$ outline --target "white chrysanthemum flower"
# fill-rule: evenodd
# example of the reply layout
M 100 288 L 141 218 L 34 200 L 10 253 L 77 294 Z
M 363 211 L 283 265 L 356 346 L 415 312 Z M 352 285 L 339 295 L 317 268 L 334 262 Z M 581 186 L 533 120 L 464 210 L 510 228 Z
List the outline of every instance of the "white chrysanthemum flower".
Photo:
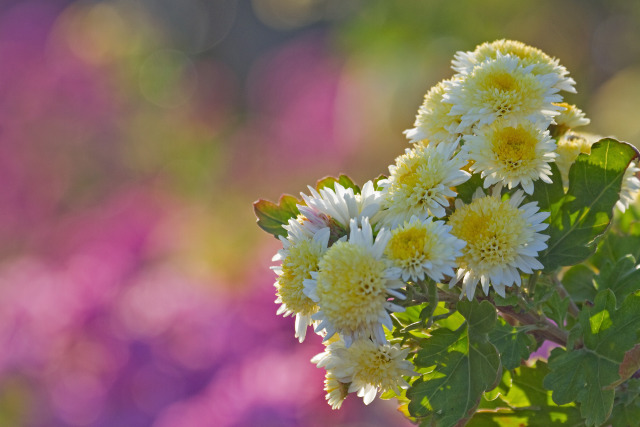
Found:
M 299 222 L 312 233 L 323 227 L 330 227 L 332 235 L 332 241 L 349 233 L 349 226 L 351 219 L 356 219 L 358 224 L 362 224 L 362 219 L 366 217 L 372 218 L 379 210 L 381 193 L 375 190 L 372 182 L 368 181 L 362 188 L 360 194 L 355 194 L 353 188 L 346 188 L 336 182 L 333 189 L 326 187 L 318 191 L 309 185 L 310 196 L 300 193 L 306 205 L 297 205 L 301 215 Z
M 414 128 L 403 131 L 411 143 L 416 143 L 422 141 L 427 141 L 432 144 L 447 143 L 455 143 L 462 133 L 467 133 L 468 129 L 462 129 L 460 125 L 460 116 L 450 115 L 452 105 L 447 103 L 442 102 L 443 96 L 446 92 L 449 86 L 447 81 L 443 81 L 431 88 L 424 98 L 424 102 L 420 107 L 414 123 Z
M 409 385 L 403 376 L 413 376 L 417 375 L 413 369 L 413 365 L 406 358 L 410 349 L 402 349 L 396 345 L 379 345 L 367 339 L 362 339 L 354 342 L 348 349 L 341 340 L 328 345 L 325 352 L 315 356 L 311 361 L 319 367 L 323 367 L 340 383 L 349 385 L 347 391 L 349 393 L 356 392 L 359 397 L 363 397 L 364 403 L 368 405 L 374 400 L 378 392 L 384 393 L 389 390 L 399 391 L 400 388 L 407 388 Z
M 618 202 L 617 201 L 616 206 L 621 212 L 625 212 L 628 207 L 637 200 L 640 193 L 640 181 L 637 176 L 638 172 L 640 172 L 640 168 L 638 168 L 636 163 L 632 161 L 627 168 L 623 176 L 622 185 Z
M 465 242 L 450 234 L 451 228 L 442 221 L 434 221 L 431 217 L 423 221 L 414 216 L 410 220 L 391 231 L 392 235 L 386 247 L 385 254 L 391 265 L 400 269 L 403 280 L 424 280 L 425 274 L 435 281 L 442 281 L 445 275 L 453 276 L 457 257 L 461 255 L 461 249 L 465 246 Z
M 552 183 L 550 178 L 552 174 L 549 163 L 554 161 L 556 145 L 548 131 L 541 129 L 529 122 L 523 122 L 514 126 L 500 118 L 490 125 L 479 128 L 474 135 L 466 136 L 464 148 L 467 152 L 470 159 L 475 162 L 469 169 L 473 171 L 481 172 L 485 188 L 499 182 L 507 185 L 510 189 L 519 185 L 529 194 L 533 193 L 534 186 L 533 182 L 540 179 L 547 183 Z
M 561 103 L 556 103 L 557 106 L 564 108 L 559 115 L 554 118 L 557 127 L 563 129 L 563 133 L 570 129 L 588 125 L 590 123 L 590 119 L 586 118 L 585 113 L 574 105 L 563 102 Z
M 500 296 L 505 296 L 505 287 L 515 284 L 520 287 L 521 281 L 520 271 L 531 275 L 534 270 L 542 269 L 543 265 L 536 259 L 538 253 L 546 248 L 549 236 L 538 233 L 549 226 L 542 222 L 549 217 L 550 212 L 539 212 L 537 202 L 531 202 L 519 207 L 524 198 L 522 191 L 516 191 L 509 200 L 501 200 L 498 187 L 493 195 L 486 196 L 481 189 L 477 189 L 470 204 L 466 205 L 459 200 L 456 201 L 456 209 L 451 215 L 449 219 L 453 235 L 467 242 L 466 246 L 462 249 L 463 255 L 457 259 L 459 266 L 455 280 L 450 281 L 451 287 L 462 279 L 462 295 L 466 294 L 470 301 L 473 297 L 477 283 L 481 283 L 484 293 L 488 294 L 490 284 Z
M 418 145 L 412 149 L 407 149 L 405 154 L 397 158 L 395 164 L 389 167 L 390 175 L 388 179 L 379 181 L 379 185 L 383 188 L 383 205 L 384 211 L 380 213 L 385 223 L 394 226 L 408 220 L 414 215 L 422 220 L 430 216 L 438 218 L 447 215 L 444 208 L 449 206 L 448 197 L 455 197 L 457 193 L 450 188 L 469 180 L 471 175 L 462 169 L 467 163 L 466 158 L 460 154 L 453 155 L 458 143 L 425 146 Z
M 558 139 L 556 151 L 557 155 L 555 161 L 561 174 L 564 188 L 568 188 L 569 184 L 569 170 L 580 153 L 590 154 L 591 150 L 591 146 L 601 137 L 595 135 L 571 132 L 567 132 Z
M 533 66 L 531 72 L 535 75 L 546 75 L 551 74 L 556 76 L 557 81 L 554 85 L 557 89 L 573 93 L 576 93 L 574 80 L 568 76 L 569 73 L 565 67 L 560 65 L 557 59 L 552 58 L 539 49 L 527 45 L 519 41 L 507 40 L 502 39 L 492 42 L 487 42 L 480 45 L 472 52 L 457 52 L 452 63 L 452 68 L 456 71 L 464 75 L 471 73 L 474 68 L 479 64 L 488 60 L 496 59 L 499 54 L 504 55 L 510 54 L 518 58 L 520 63 L 524 67 Z
M 326 399 L 331 408 L 335 410 L 341 408 L 343 402 L 349 393 L 348 389 L 350 384 L 341 382 L 333 373 L 329 371 L 325 374 L 324 388 L 327 393 L 326 395 Z
M 501 117 L 512 123 L 527 121 L 535 122 L 542 128 L 547 128 L 562 108 L 553 104 L 562 101 L 562 97 L 557 94 L 558 89 L 553 86 L 557 79 L 552 75 L 536 75 L 532 73 L 533 65 L 522 67 L 517 57 L 510 55 L 502 55 L 498 53 L 496 59 L 488 60 L 478 65 L 462 80 L 452 80 L 451 90 L 443 95 L 443 101 L 452 104 L 450 115 L 461 115 L 461 127 L 475 125 L 480 126 L 491 123 Z
M 295 314 L 295 336 L 301 343 L 305 339 L 307 327 L 313 323 L 311 317 L 318 309 L 316 303 L 304 294 L 304 280 L 310 278 L 312 271 L 317 271 L 320 260 L 327 249 L 330 233 L 329 228 L 322 228 L 311 238 L 306 238 L 302 235 L 296 235 L 288 238 L 280 237 L 284 247 L 273 257 L 273 261 L 282 261 L 282 265 L 271 268 L 279 275 L 275 283 L 277 298 L 275 302 L 281 304 L 277 312 L 278 316 L 283 313 L 285 317 L 291 314 Z
M 337 332 L 349 346 L 352 340 L 370 338 L 381 344 L 386 343 L 383 325 L 391 330 L 393 326 L 388 312 L 403 311 L 405 309 L 387 300 L 390 296 L 404 299 L 404 295 L 396 290 L 405 284 L 398 279 L 399 273 L 397 269 L 387 267 L 386 261 L 382 257 L 387 243 L 390 237 L 390 232 L 384 228 L 380 230 L 374 242 L 372 229 L 367 218 L 362 220 L 362 228 L 358 227 L 355 219 L 351 219 L 349 241 L 338 241 L 327 250 L 319 264 L 319 271 L 310 273 L 312 278 L 304 280 L 305 294 L 318 304 L 319 310 L 311 319 L 321 322 L 315 327 L 316 332 L 326 331 L 325 341 L 329 339 Z

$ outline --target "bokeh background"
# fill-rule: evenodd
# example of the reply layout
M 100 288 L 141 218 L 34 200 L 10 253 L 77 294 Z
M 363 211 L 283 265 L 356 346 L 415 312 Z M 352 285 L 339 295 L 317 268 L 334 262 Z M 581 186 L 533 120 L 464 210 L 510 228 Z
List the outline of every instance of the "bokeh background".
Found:
M 380 174 L 407 145 L 401 131 L 411 126 L 424 93 L 441 79 L 451 77 L 450 61 L 456 50 L 472 50 L 478 43 L 503 38 L 519 39 L 561 59 L 577 82 L 578 93 L 566 99 L 582 108 L 593 121 L 588 130 L 640 143 L 640 2 L 624 0 L 419 1 L 345 0 L 116 0 L 110 1 L 0 0 L 0 426 L 214 426 L 407 426 L 392 402 L 377 401 L 367 407 L 354 395 L 336 412 L 324 402 L 323 373 L 308 361 L 323 348 L 316 335 L 299 345 L 293 336 L 293 319 L 277 317 L 270 258 L 280 247 L 276 240 L 256 228 L 251 203 L 258 198 L 276 200 L 282 192 L 297 194 L 321 177 L 345 172 L 361 183 Z

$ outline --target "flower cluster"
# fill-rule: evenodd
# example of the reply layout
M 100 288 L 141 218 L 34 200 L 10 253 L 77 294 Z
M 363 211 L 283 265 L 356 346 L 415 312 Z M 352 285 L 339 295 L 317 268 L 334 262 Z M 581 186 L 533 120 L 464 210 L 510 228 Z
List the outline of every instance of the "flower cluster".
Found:
M 453 61 L 454 76 L 435 85 L 425 96 L 412 129 L 404 131 L 411 145 L 389 168 L 389 176 L 365 184 L 362 189 L 336 181 L 302 195 L 297 218 L 289 218 L 282 241 L 283 247 L 273 259 L 282 263 L 274 268 L 278 276 L 276 284 L 279 314 L 295 315 L 295 334 L 302 342 L 309 326 L 325 338 L 326 350 L 311 361 L 327 371 L 325 386 L 329 403 L 337 409 L 348 394 L 355 391 L 368 405 L 378 393 L 407 386 L 406 377 L 416 375 L 408 358 L 410 350 L 390 341 L 394 314 L 404 310 L 403 301 L 411 287 L 434 283 L 455 289 L 460 298 L 473 299 L 479 283 L 486 296 L 492 291 L 505 298 L 507 288 L 521 285 L 524 277 L 544 268 L 538 257 L 547 247 L 548 212 L 540 210 L 533 196 L 538 183 L 553 183 L 555 162 L 565 186 L 569 186 L 569 169 L 580 153 L 588 153 L 595 138 L 574 130 L 589 123 L 580 109 L 563 101 L 562 92 L 575 93 L 574 82 L 560 63 L 539 50 L 516 41 L 502 40 L 480 45 L 472 52 L 457 52 Z M 640 191 L 640 182 L 635 176 L 637 166 L 628 167 L 618 205 L 623 211 Z

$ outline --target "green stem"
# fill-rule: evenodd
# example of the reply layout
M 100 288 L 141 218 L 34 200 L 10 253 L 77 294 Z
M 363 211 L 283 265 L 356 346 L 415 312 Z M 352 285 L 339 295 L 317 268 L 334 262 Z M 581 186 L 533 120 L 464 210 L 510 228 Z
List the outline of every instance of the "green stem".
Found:
M 537 271 L 531 275 L 529 277 L 527 284 L 527 292 L 529 296 L 532 296 L 534 292 L 536 284 L 541 272 L 539 270 Z

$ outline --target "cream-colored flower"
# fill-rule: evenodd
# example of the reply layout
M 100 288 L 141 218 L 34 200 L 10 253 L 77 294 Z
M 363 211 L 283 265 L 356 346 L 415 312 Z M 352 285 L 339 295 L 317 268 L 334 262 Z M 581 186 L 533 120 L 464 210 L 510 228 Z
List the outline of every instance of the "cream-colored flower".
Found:
M 301 343 L 305 339 L 307 327 L 313 323 L 311 317 L 318 309 L 316 303 L 304 294 L 304 280 L 310 278 L 312 271 L 317 271 L 320 260 L 327 249 L 330 232 L 328 228 L 320 229 L 312 238 L 305 237 L 302 233 L 288 238 L 280 237 L 284 247 L 273 257 L 273 261 L 282 261 L 282 265 L 272 267 L 278 276 L 275 283 L 277 298 L 275 302 L 281 304 L 277 312 L 278 316 L 282 313 L 285 317 L 295 313 L 295 336 Z
M 595 135 L 582 133 L 571 132 L 567 132 L 558 139 L 556 151 L 557 155 L 556 160 L 556 165 L 557 165 L 562 177 L 564 187 L 568 189 L 569 183 L 569 170 L 580 153 L 590 154 L 591 150 L 591 146 L 601 137 Z
M 526 68 L 532 65 L 531 72 L 535 75 L 553 75 L 557 81 L 554 83 L 554 87 L 568 92 L 575 93 L 575 82 L 572 78 L 568 77 L 569 73 L 566 68 L 560 65 L 557 59 L 552 58 L 539 49 L 527 45 L 521 42 L 517 41 L 501 39 L 493 42 L 487 42 L 480 45 L 472 52 L 457 52 L 452 63 L 452 68 L 458 72 L 464 75 L 471 73 L 476 66 L 488 60 L 496 59 L 500 55 L 505 55 L 509 54 L 518 58 L 521 66 Z
M 455 197 L 457 193 L 450 188 L 469 180 L 471 174 L 461 169 L 467 164 L 467 160 L 460 154 L 453 155 L 458 145 L 454 144 L 424 145 L 417 144 L 413 149 L 407 149 L 405 154 L 397 158 L 395 164 L 389 167 L 390 175 L 388 179 L 379 181 L 379 185 L 383 188 L 383 210 L 380 214 L 385 224 L 395 226 L 409 220 L 413 215 L 423 220 L 430 216 L 440 218 L 446 215 L 445 207 L 449 207 L 449 197 Z
M 343 402 L 347 396 L 349 392 L 348 390 L 350 385 L 349 383 L 345 383 L 340 381 L 332 372 L 328 371 L 325 376 L 324 388 L 327 393 L 325 398 L 332 409 L 340 409 Z
M 517 57 L 510 54 L 504 55 L 498 53 L 495 59 L 490 59 L 479 64 L 463 79 L 452 81 L 450 90 L 443 95 L 443 101 L 452 105 L 450 114 L 461 116 L 461 128 L 474 125 L 479 126 L 492 123 L 500 117 L 513 124 L 524 121 L 532 121 L 542 128 L 547 128 L 562 108 L 554 103 L 562 102 L 562 97 L 557 94 L 558 90 L 554 85 L 557 80 L 555 76 L 546 74 L 538 75 L 533 73 L 533 65 L 523 67 Z
M 508 122 L 500 119 L 491 124 L 478 129 L 475 135 L 466 136 L 464 148 L 467 152 L 469 159 L 475 161 L 469 169 L 475 172 L 481 172 L 485 188 L 497 183 L 506 184 L 510 189 L 520 185 L 528 194 L 532 194 L 534 187 L 533 182 L 539 179 L 547 183 L 551 183 L 550 177 L 552 173 L 549 163 L 554 161 L 556 145 L 550 136 L 548 131 L 542 129 L 529 122 L 522 122 L 513 126 Z
M 623 176 L 622 185 L 618 201 L 615 206 L 624 213 L 631 204 L 636 202 L 640 193 L 640 181 L 637 176 L 640 171 L 636 163 L 632 161 L 627 168 Z
M 461 250 L 466 243 L 450 234 L 451 228 L 442 221 L 434 221 L 431 217 L 423 221 L 414 216 L 408 221 L 391 231 L 392 235 L 386 247 L 385 254 L 391 265 L 400 269 L 403 280 L 424 280 L 425 274 L 435 281 L 442 281 L 445 275 L 453 276 L 457 257 L 461 255 Z
M 561 103 L 557 103 L 558 106 L 563 108 L 558 116 L 555 117 L 556 126 L 560 128 L 568 129 L 572 129 L 590 124 L 590 119 L 586 118 L 585 113 L 574 105 L 563 102 Z
M 403 376 L 417 376 L 410 361 L 405 360 L 410 349 L 401 349 L 398 345 L 377 344 L 367 339 L 361 339 L 354 342 L 347 348 L 343 341 L 338 341 L 327 346 L 326 351 L 317 355 L 310 361 L 320 367 L 324 367 L 330 375 L 342 384 L 348 384 L 347 393 L 356 392 L 359 397 L 363 397 L 364 403 L 368 405 L 374 400 L 378 392 L 384 392 L 390 390 L 399 391 L 400 388 L 407 388 L 409 385 Z M 331 397 L 338 398 L 337 394 Z
M 388 267 L 383 254 L 390 235 L 389 230 L 381 229 L 374 241 L 372 229 L 366 217 L 359 228 L 355 219 L 351 219 L 349 241 L 338 241 L 327 250 L 319 264 L 319 271 L 311 273 L 311 278 L 304 281 L 304 293 L 318 304 L 319 311 L 312 315 L 312 319 L 320 322 L 314 330 L 319 333 L 326 331 L 325 342 L 338 332 L 348 346 L 353 341 L 359 339 L 372 339 L 381 344 L 386 343 L 383 325 L 390 331 L 393 327 L 389 312 L 401 311 L 405 309 L 388 300 L 389 296 L 404 299 L 404 295 L 396 290 L 406 285 L 398 279 L 399 271 Z
M 538 252 L 546 249 L 549 236 L 538 233 L 549 226 L 543 222 L 551 214 L 539 211 L 536 201 L 520 206 L 524 198 L 522 191 L 517 191 L 507 200 L 500 200 L 500 190 L 496 188 L 493 195 L 486 196 L 481 189 L 477 189 L 470 204 L 465 205 L 461 200 L 456 200 L 456 209 L 448 219 L 452 229 L 452 234 L 468 244 L 462 249 L 462 256 L 457 259 L 459 268 L 455 279 L 450 282 L 451 288 L 462 279 L 462 295 L 466 294 L 470 301 L 473 297 L 477 283 L 481 283 L 484 293 L 488 294 L 490 285 L 501 296 L 505 297 L 505 287 L 515 284 L 520 287 L 521 279 L 520 272 L 531 274 L 535 270 L 543 269 L 543 265 L 536 259 Z
M 432 144 L 447 143 L 455 143 L 458 139 L 468 129 L 462 129 L 460 125 L 460 116 L 450 115 L 452 105 L 447 103 L 442 102 L 443 96 L 447 90 L 449 81 L 442 81 L 430 89 L 424 98 L 424 102 L 420 107 L 414 123 L 414 128 L 403 131 L 411 143 L 416 143 L 422 141 Z

